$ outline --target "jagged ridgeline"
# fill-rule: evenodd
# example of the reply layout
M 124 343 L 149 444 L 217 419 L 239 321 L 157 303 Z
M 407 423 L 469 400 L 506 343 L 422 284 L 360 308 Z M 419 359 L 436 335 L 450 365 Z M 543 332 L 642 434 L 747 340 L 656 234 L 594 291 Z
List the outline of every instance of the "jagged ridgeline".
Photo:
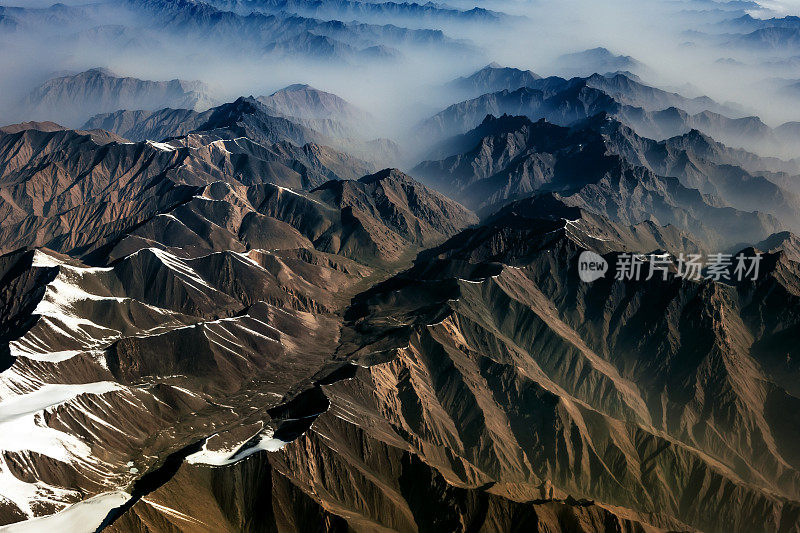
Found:
M 770 15 L 773 4 L 698 1 L 642 4 L 662 18 L 638 29 L 663 37 L 663 51 L 609 46 L 590 30 L 604 23 L 596 10 L 539 6 L 295 0 L 127 0 L 81 5 L 0 7 L 0 41 L 14 90 L 0 96 L 0 178 L 0 532 L 120 532 L 647 532 L 672 531 L 800 533 L 800 146 L 792 101 L 800 84 L 798 18 Z M 757 258 L 757 271 L 737 277 L 734 265 L 683 276 L 684 258 L 709 256 Z M 731 73 L 755 72 L 752 84 L 775 102 L 736 101 L 746 90 L 718 90 Z M 570 43 L 545 53 L 527 41 L 570 20 Z M 689 58 L 677 84 L 653 59 L 688 56 L 688 49 L 707 62 L 701 75 Z M 621 275 L 620 263 L 662 260 L 664 275 Z M 581 269 L 585 256 L 605 269 L 588 282 Z M 41 70 L 18 67 L 14 55 L 42 60 Z M 516 66 L 491 61 L 531 49 Z

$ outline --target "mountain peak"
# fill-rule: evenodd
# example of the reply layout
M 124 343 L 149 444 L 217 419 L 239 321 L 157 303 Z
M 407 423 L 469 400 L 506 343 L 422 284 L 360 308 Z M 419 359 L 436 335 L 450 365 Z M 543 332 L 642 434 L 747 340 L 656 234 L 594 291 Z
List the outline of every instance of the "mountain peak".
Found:
M 58 131 L 66 129 L 62 126 L 52 121 L 43 121 L 39 122 L 35 121 L 24 122 L 0 127 L 0 132 L 11 134 L 29 130 L 34 130 L 48 132 Z
M 307 123 L 314 129 L 320 128 L 324 131 L 326 126 L 330 126 L 330 121 L 335 121 L 338 127 L 347 129 L 351 132 L 350 136 L 359 136 L 358 131 L 363 130 L 364 122 L 369 119 L 368 114 L 335 94 L 318 89 L 306 84 L 298 84 L 288 86 L 273 93 L 269 96 L 258 97 L 257 101 L 267 106 L 279 116 L 283 116 L 290 119 L 311 122 Z
M 499 116 L 491 114 L 487 114 L 483 121 L 474 131 L 480 131 L 481 135 L 494 134 L 500 131 L 512 131 L 524 126 L 529 126 L 534 124 L 547 122 L 543 118 L 535 122 L 528 117 L 523 115 L 513 115 L 505 113 Z
M 305 90 L 309 90 L 318 91 L 308 84 L 296 83 L 297 84 L 292 84 L 279 90 L 274 92 L 271 96 L 274 96 L 275 94 L 289 92 L 293 92 Z
M 222 108 L 226 107 L 238 111 L 250 113 L 254 112 L 260 109 L 260 103 L 256 100 L 254 96 L 250 95 L 251 96 L 240 96 L 233 102 L 229 104 L 223 104 Z
M 691 140 L 702 140 L 707 141 L 709 140 L 708 136 L 707 136 L 697 129 L 693 127 L 686 135 L 687 138 Z
M 187 81 L 175 79 L 167 81 L 146 80 L 128 76 L 121 76 L 104 67 L 96 67 L 83 72 L 53 77 L 29 92 L 19 104 L 26 120 L 51 120 L 73 128 L 82 124 L 94 115 L 122 110 L 155 110 L 164 108 L 206 110 L 214 103 L 209 90 L 201 81 Z
M 83 75 L 96 76 L 115 77 L 116 78 L 121 77 L 111 70 L 105 67 L 95 67 L 90 69 L 81 74 Z
M 393 179 L 403 181 L 408 181 L 412 182 L 416 181 L 411 177 L 396 168 L 386 168 L 374 173 L 360 178 L 358 181 L 366 184 L 373 183 L 387 179 Z
M 531 86 L 541 79 L 539 75 L 531 71 L 501 65 L 497 62 L 493 62 L 467 76 L 460 77 L 446 84 L 449 90 L 453 90 L 467 95 L 474 96 L 506 90 L 512 91 L 524 87 Z

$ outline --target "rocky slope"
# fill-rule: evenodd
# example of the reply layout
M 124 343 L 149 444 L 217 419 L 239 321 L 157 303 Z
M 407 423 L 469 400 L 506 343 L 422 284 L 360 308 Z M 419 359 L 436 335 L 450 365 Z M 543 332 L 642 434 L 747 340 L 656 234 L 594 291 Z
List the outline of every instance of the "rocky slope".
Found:
M 355 178 L 369 171 L 370 167 L 361 161 L 320 146 L 309 144 L 299 147 L 285 142 L 265 146 L 246 139 L 222 140 L 196 135 L 174 141 L 172 145 L 152 142 L 97 144 L 90 135 L 72 131 L 45 132 L 37 130 L 27 130 L 16 133 L 0 135 L 0 209 L 4 215 L 0 227 L 4 252 L 27 246 L 46 246 L 58 251 L 88 250 L 153 216 L 160 211 L 184 203 L 210 183 L 219 180 L 248 185 L 268 182 L 300 189 L 314 187 L 332 179 Z
M 709 166 L 736 159 L 756 167 L 769 164 L 700 137 L 651 142 L 605 117 L 569 129 L 520 117 L 487 118 L 476 152 L 450 166 L 474 172 L 540 166 L 542 182 L 558 189 L 512 202 L 479 221 L 470 211 L 395 169 L 359 176 L 364 163 L 313 144 L 255 143 L 259 123 L 217 113 L 215 126 L 164 142 L 96 142 L 89 134 L 45 126 L 17 126 L 0 135 L 4 255 L 0 256 L 0 434 L 28 439 L 0 438 L 3 523 L 38 517 L 29 525 L 49 529 L 81 519 L 107 531 L 373 530 L 420 531 L 533 528 L 576 531 L 614 530 L 795 531 L 800 523 L 800 456 L 796 451 L 797 358 L 793 336 L 798 327 L 800 269 L 782 253 L 766 255 L 759 279 L 736 284 L 685 280 L 616 281 L 610 276 L 587 285 L 577 277 L 578 255 L 591 249 L 612 263 L 620 251 L 694 253 L 708 245 L 703 229 L 748 235 L 757 220 L 722 208 L 652 169 L 676 168 L 682 152 Z
M 285 393 L 327 366 L 338 341 L 342 310 L 351 295 L 410 261 L 417 250 L 434 246 L 477 220 L 469 211 L 393 169 L 348 181 L 344 170 L 357 171 L 360 163 L 342 156 L 330 164 L 345 176 L 322 164 L 332 157 L 311 144 L 300 149 L 288 144 L 265 147 L 246 139 L 215 141 L 195 135 L 163 143 L 95 144 L 88 134 L 26 129 L 2 136 L 4 228 L 8 253 L 0 257 L 3 314 L 0 388 L 3 434 L 31 431 L 27 446 L 14 438 L 1 442 L 2 523 L 50 513 L 94 494 L 103 502 L 115 502 L 119 490 L 133 482 L 147 484 L 148 476 L 169 455 L 217 432 L 241 436 L 251 430 L 271 432 L 256 411 L 275 407 Z M 227 423 L 243 417 L 253 419 L 237 429 Z
M 286 141 L 301 145 L 311 142 L 326 142 L 330 138 L 301 124 L 286 118 L 278 111 L 268 107 L 252 97 L 241 97 L 236 100 L 210 109 L 204 112 L 196 112 L 191 110 L 167 108 L 151 112 L 121 110 L 114 113 L 97 115 L 84 124 L 84 129 L 102 128 L 117 133 L 133 140 L 161 140 L 197 132 L 222 138 L 248 137 L 256 142 L 267 143 Z
M 769 256 L 763 279 L 736 286 L 671 278 L 646 282 L 603 281 L 586 286 L 575 275 L 578 253 L 586 248 L 588 221 L 538 218 L 516 212 L 503 213 L 484 226 L 467 230 L 417 258 L 414 267 L 355 297 L 345 312 L 334 364 L 266 411 L 276 430 L 261 437 L 258 425 L 218 433 L 196 447 L 159 482 L 141 486 L 133 503 L 109 515 L 109 531 L 151 531 L 174 527 L 191 530 L 294 529 L 320 525 L 325 530 L 465 531 L 473 527 L 491 530 L 532 527 L 577 531 L 614 530 L 795 531 L 798 523 L 798 464 L 793 449 L 793 421 L 781 416 L 797 399 L 774 380 L 788 369 L 770 370 L 763 346 L 783 342 L 797 318 L 784 307 L 764 314 L 767 294 L 796 294 L 798 267 L 781 256 Z M 612 250 L 621 244 L 608 238 L 602 245 Z M 661 333 L 642 338 L 642 329 Z M 792 309 L 794 295 L 782 301 Z
M 755 244 L 755 248 L 773 253 L 782 251 L 789 260 L 800 262 L 800 239 L 794 234 L 790 232 L 781 232 L 772 235 L 760 242 Z

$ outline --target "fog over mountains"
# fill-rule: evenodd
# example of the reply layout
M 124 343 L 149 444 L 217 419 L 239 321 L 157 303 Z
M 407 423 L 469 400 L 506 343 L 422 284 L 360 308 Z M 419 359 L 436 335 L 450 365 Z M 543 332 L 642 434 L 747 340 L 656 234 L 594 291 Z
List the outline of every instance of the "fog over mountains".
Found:
M 434 3 L 345 0 L 71 0 L 61 3 L 2 0 L 0 4 L 0 346 L 0 532 L 338 532 L 675 531 L 800 533 L 800 64 L 800 21 L 792 2 L 690 0 Z

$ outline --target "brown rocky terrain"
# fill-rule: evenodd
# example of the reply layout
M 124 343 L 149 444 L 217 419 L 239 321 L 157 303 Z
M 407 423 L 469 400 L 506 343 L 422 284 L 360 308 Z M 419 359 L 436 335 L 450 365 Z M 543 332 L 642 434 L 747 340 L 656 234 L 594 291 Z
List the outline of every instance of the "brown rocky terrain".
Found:
M 778 164 L 716 145 L 702 137 L 649 141 L 605 117 L 566 128 L 518 117 L 486 120 L 473 151 L 419 167 L 450 173 L 454 193 L 478 206 L 484 197 L 493 202 L 482 218 L 395 168 L 372 172 L 366 163 L 322 145 L 267 141 L 270 128 L 260 114 L 242 119 L 246 100 L 216 113 L 215 125 L 163 142 L 134 141 L 42 123 L 11 127 L 0 133 L 0 231 L 6 244 L 0 259 L 0 521 L 37 528 L 86 527 L 119 532 L 208 531 L 800 531 L 800 454 L 797 450 L 800 268 L 792 258 L 793 235 L 778 233 L 764 241 L 760 277 L 739 282 L 691 281 L 670 273 L 665 279 L 580 281 L 578 256 L 589 249 L 613 264 L 621 252 L 701 253 L 728 236 L 772 232 L 769 215 L 729 207 L 737 198 L 726 180 L 777 192 L 769 206 L 791 208 L 791 195 L 766 178 Z M 491 189 L 498 174 L 511 189 Z
M 97 0 L 90 2 L 0 1 L 0 360 L 0 533 L 346 533 L 673 533 L 800 533 L 800 110 L 800 24 L 787 0 L 608 3 L 491 1 L 491 5 L 355 0 Z
M 3 495 L 3 523 L 53 512 L 70 503 L 137 482 L 138 474 L 156 470 L 165 457 L 216 433 L 226 435 L 269 434 L 265 411 L 279 404 L 281 397 L 331 364 L 342 323 L 341 311 L 352 295 L 409 262 L 416 250 L 436 245 L 477 220 L 469 211 L 393 169 L 354 180 L 339 180 L 362 169 L 363 163 L 321 146 L 259 145 L 245 139 L 218 142 L 196 135 L 165 143 L 96 144 L 90 135 L 72 131 L 14 128 L 3 137 L 6 232 L 19 236 L 18 249 L 2 256 L 3 343 L 0 403 L 14 416 L 0 418 L 8 429 L 27 422 L 36 427 L 29 448 L 3 447 L 0 477 L 16 490 Z
M 262 438 L 259 424 L 216 432 L 185 459 L 168 479 L 134 489 L 134 500 L 109 518 L 111 531 L 302 530 L 312 526 L 328 530 L 465 531 L 472 528 L 501 531 L 525 527 L 575 531 L 617 530 L 796 531 L 799 518 L 797 457 L 793 450 L 795 420 L 786 417 L 796 397 L 775 378 L 797 370 L 770 368 L 766 357 L 794 326 L 794 297 L 776 297 L 785 307 L 765 311 L 766 294 L 797 293 L 798 267 L 780 254 L 768 256 L 766 276 L 758 282 L 737 286 L 679 280 L 582 284 L 574 273 L 593 216 L 565 226 L 563 219 L 539 219 L 510 212 L 483 226 L 468 230 L 418 257 L 413 267 L 356 296 L 345 311 L 334 354 L 326 368 L 285 394 L 267 413 L 272 431 Z M 609 249 L 625 247 L 607 240 Z

